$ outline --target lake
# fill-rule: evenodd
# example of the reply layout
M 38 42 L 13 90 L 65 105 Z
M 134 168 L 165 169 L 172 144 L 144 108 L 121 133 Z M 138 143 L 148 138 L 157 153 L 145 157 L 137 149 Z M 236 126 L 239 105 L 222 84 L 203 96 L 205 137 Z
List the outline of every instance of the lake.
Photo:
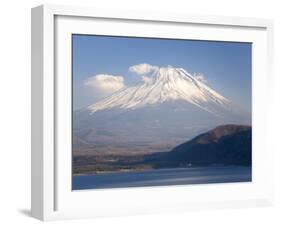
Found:
M 137 172 L 121 172 L 105 173 L 85 175 L 77 175 L 73 176 L 72 187 L 73 190 L 88 189 L 114 188 L 137 187 L 151 186 L 172 185 L 197 184 L 219 183 L 242 182 L 250 182 L 252 179 L 251 167 L 237 166 L 209 166 L 207 167 L 192 167 L 184 168 L 162 169 L 153 170 Z

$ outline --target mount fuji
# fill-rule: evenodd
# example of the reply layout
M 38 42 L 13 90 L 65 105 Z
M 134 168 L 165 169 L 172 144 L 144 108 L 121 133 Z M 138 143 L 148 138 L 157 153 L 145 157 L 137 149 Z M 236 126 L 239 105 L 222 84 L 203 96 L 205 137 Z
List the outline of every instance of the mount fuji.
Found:
M 237 106 L 231 101 L 214 90 L 195 76 L 192 75 L 182 68 L 169 67 L 159 67 L 152 72 L 143 76 L 143 81 L 133 86 L 126 87 L 114 93 L 110 96 L 83 109 L 74 112 L 73 119 L 74 132 L 73 141 L 74 153 L 85 151 L 83 152 L 106 153 L 130 153 L 134 154 L 143 153 L 150 153 L 162 151 L 167 151 L 179 144 L 191 139 L 195 136 L 219 125 L 228 124 L 251 124 L 251 115 Z
M 228 100 L 198 80 L 193 76 L 181 68 L 175 68 L 171 67 L 163 68 L 163 67 L 154 71 L 154 73 L 149 77 L 143 77 L 144 83 L 134 86 L 126 88 L 99 102 L 88 107 L 88 109 L 93 113 L 98 111 L 115 108 L 131 110 L 153 105 L 180 100 L 194 105 L 201 109 L 213 114 L 220 114 L 215 110 L 216 106 L 224 107 L 228 105 Z

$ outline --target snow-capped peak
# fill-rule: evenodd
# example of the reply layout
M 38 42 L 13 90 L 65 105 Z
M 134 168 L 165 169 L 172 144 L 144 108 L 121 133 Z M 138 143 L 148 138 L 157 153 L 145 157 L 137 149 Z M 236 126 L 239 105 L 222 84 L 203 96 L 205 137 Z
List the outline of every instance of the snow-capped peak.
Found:
M 127 87 L 96 103 L 87 108 L 93 113 L 102 110 L 115 108 L 126 109 L 135 109 L 156 104 L 160 104 L 165 102 L 178 100 L 187 102 L 193 104 L 202 109 L 214 113 L 209 106 L 213 104 L 225 106 L 229 101 L 224 97 L 193 76 L 182 68 L 177 68 L 170 66 L 167 67 L 160 67 L 156 69 L 150 75 L 143 75 L 143 83 L 133 86 Z

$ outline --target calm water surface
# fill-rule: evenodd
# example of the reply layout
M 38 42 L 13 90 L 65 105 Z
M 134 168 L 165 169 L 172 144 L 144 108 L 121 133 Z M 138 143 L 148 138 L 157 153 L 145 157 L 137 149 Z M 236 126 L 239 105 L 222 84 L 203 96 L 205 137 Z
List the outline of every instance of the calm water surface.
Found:
M 223 166 L 217 167 L 211 166 L 213 167 L 196 167 L 184 168 L 164 169 L 147 171 L 139 172 L 119 172 L 99 174 L 81 175 L 73 176 L 73 182 L 72 186 L 73 190 L 86 189 L 115 188 L 130 187 L 156 186 L 167 185 L 199 184 L 216 183 L 243 182 L 250 182 L 252 178 L 251 167 L 235 166 Z

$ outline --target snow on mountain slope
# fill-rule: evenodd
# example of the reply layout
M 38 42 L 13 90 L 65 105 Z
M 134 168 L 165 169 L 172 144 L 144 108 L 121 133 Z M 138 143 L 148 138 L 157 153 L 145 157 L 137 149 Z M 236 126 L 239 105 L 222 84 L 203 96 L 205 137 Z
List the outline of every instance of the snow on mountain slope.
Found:
M 188 72 L 181 68 L 176 68 L 169 66 L 159 68 L 152 73 L 149 77 L 144 77 L 143 83 L 125 88 L 102 100 L 101 101 L 89 106 L 88 109 L 92 114 L 98 111 L 115 108 L 132 110 L 166 102 L 181 101 L 185 101 L 194 105 L 212 114 L 219 114 L 219 111 L 216 111 L 217 106 L 223 107 L 227 107 L 229 100 L 224 97 L 212 89 L 202 82 L 198 80 Z

